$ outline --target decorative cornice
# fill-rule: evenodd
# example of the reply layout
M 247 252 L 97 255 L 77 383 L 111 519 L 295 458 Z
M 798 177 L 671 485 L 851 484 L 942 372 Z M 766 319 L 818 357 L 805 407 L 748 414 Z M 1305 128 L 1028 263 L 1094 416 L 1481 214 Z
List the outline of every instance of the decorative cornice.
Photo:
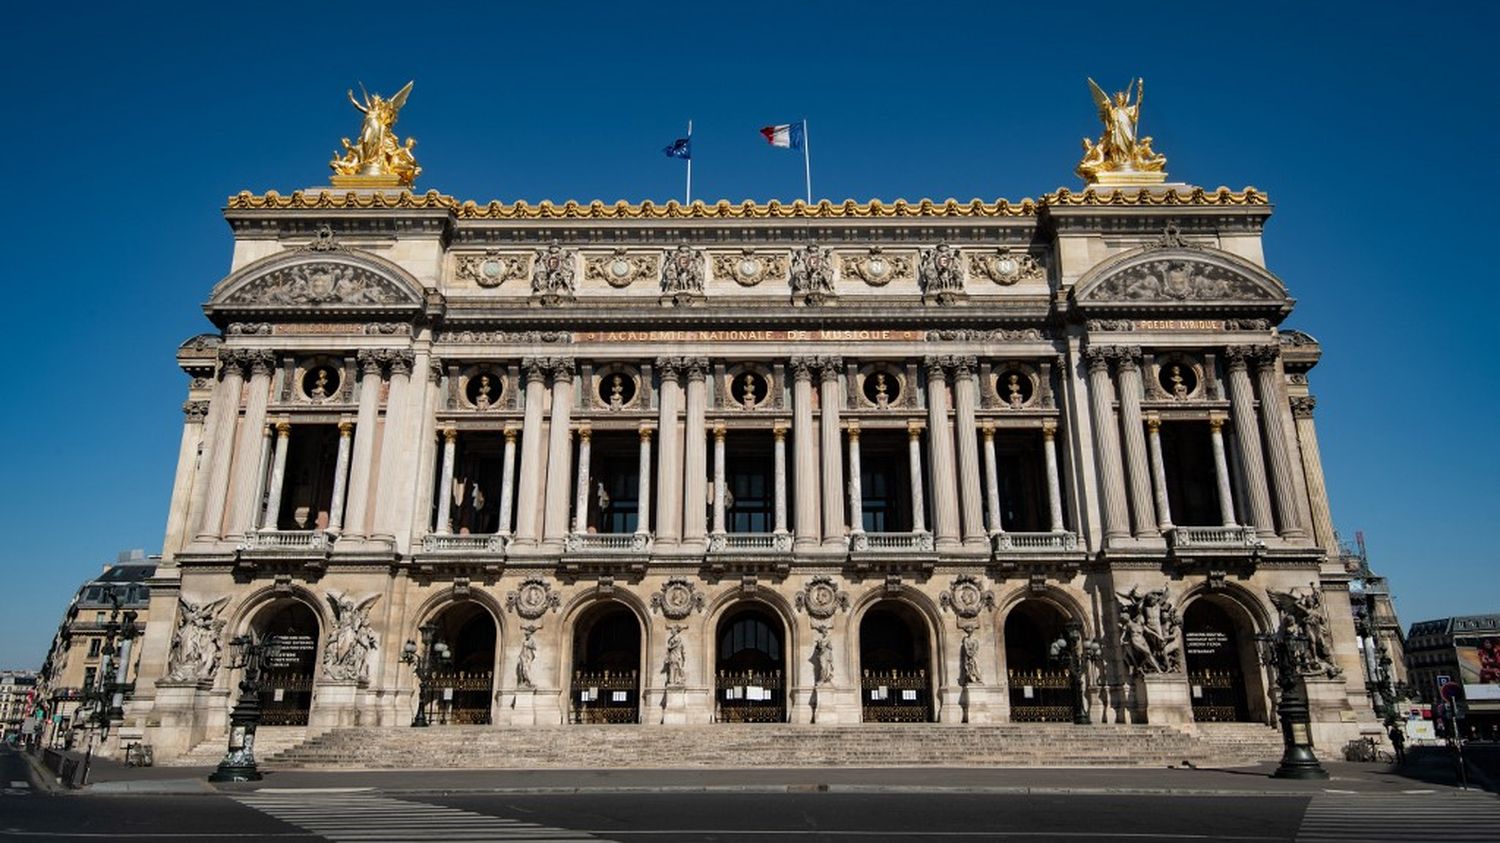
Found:
M 960 202 L 954 199 L 938 202 L 931 199 L 832 203 L 826 199 L 810 205 L 800 200 L 789 203 L 774 201 L 764 204 L 747 201 L 736 204 L 723 200 L 712 204 L 696 201 L 687 206 L 673 200 L 664 204 L 616 202 L 513 203 L 461 201 L 433 190 L 418 195 L 410 192 L 297 191 L 285 196 L 272 190 L 261 196 L 244 190 L 228 199 L 227 211 L 357 209 L 446 211 L 461 219 L 489 220 L 588 219 L 620 220 L 763 219 L 957 218 L 1034 217 L 1044 207 L 1096 206 L 1101 207 L 1232 206 L 1269 205 L 1267 194 L 1252 187 L 1236 192 L 1224 186 L 1212 191 L 1196 187 L 1186 190 L 1085 190 L 1079 193 L 1064 188 L 1035 199 Z

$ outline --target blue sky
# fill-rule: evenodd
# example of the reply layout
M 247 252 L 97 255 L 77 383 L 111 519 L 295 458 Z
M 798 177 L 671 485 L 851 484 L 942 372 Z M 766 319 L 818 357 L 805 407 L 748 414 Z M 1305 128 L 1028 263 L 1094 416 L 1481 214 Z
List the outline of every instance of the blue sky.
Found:
M 218 211 L 231 193 L 324 185 L 337 140 L 359 128 L 343 91 L 360 81 L 384 93 L 417 80 L 399 130 L 419 138 L 420 186 L 472 199 L 667 199 L 680 196 L 682 168 L 659 150 L 695 120 L 695 197 L 790 201 L 802 194 L 801 160 L 765 146 L 759 126 L 809 118 L 815 193 L 821 198 L 1022 198 L 1073 185 L 1080 137 L 1097 132 L 1084 77 L 1114 88 L 1135 73 L 1146 77 L 1144 125 L 1178 181 L 1266 189 L 1278 208 L 1265 235 L 1267 260 L 1300 300 L 1291 322 L 1324 341 L 1325 355 L 1312 380 L 1335 520 L 1347 535 L 1364 530 L 1377 568 L 1391 577 L 1403 621 L 1500 609 L 1492 528 L 1497 521 L 1494 346 L 1484 341 L 1499 300 L 1490 250 L 1496 228 L 1493 6 L 1488 4 L 1320 4 L 704 3 L 262 4 L 21 4 L 6 13 L 5 44 L 3 253 L 10 403 L 1 417 L 4 612 L 0 612 L 0 668 L 38 665 L 72 590 L 122 548 L 160 549 L 187 384 L 172 360 L 177 342 L 209 327 L 197 306 L 228 267 L 231 236 Z

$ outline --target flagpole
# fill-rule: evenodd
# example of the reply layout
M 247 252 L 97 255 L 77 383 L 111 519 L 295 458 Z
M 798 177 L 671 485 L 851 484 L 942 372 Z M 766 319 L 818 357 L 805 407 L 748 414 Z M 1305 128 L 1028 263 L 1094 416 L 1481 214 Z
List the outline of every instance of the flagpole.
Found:
M 810 140 L 808 132 L 808 122 L 804 117 L 803 124 L 803 141 L 805 172 L 806 200 L 809 205 L 812 203 L 812 199 L 810 175 Z
M 691 147 L 692 125 L 691 118 L 688 123 L 687 133 L 689 154 L 687 164 L 686 189 L 686 204 L 691 206 L 692 166 L 692 151 Z

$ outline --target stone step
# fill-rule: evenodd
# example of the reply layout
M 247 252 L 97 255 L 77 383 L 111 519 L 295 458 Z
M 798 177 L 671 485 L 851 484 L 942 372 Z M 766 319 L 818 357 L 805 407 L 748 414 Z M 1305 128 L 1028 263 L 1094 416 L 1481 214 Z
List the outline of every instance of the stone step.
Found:
M 268 761 L 316 736 L 306 727 L 277 726 L 273 727 L 259 727 L 256 734 L 256 754 L 258 762 Z M 159 762 L 159 766 L 175 767 L 204 766 L 215 766 L 222 760 L 227 750 L 226 736 L 220 735 L 205 739 L 177 758 Z

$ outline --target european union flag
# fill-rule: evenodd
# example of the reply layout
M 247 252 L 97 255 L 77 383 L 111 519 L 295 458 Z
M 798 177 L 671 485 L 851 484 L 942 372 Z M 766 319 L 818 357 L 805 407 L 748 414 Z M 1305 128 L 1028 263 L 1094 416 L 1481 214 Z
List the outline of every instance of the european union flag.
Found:
M 664 155 L 670 158 L 675 158 L 687 160 L 691 160 L 691 142 L 690 138 L 679 138 L 669 145 L 663 148 Z

